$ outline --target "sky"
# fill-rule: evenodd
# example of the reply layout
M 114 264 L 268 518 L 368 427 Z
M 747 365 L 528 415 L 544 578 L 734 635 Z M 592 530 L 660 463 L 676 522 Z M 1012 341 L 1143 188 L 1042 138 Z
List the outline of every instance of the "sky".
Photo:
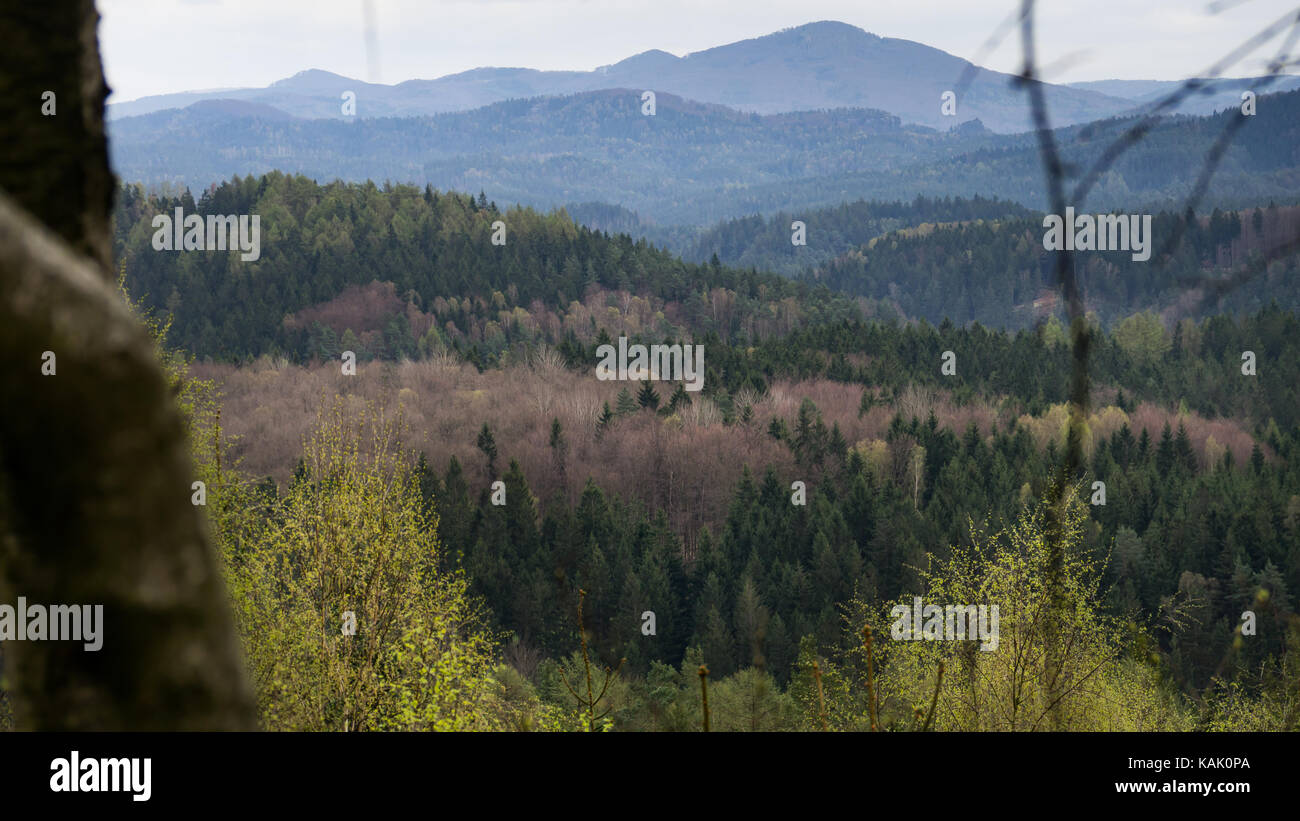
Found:
M 387 83 L 433 78 L 486 65 L 586 71 L 653 48 L 681 55 L 819 20 L 843 21 L 882 36 L 915 40 L 1000 71 L 1016 72 L 1020 64 L 1018 35 L 981 58 L 981 45 L 1020 4 L 1017 0 L 484 0 L 99 0 L 101 53 L 113 103 L 174 91 L 263 86 L 313 67 L 364 80 Z M 1046 78 L 1054 83 L 1107 79 L 1178 79 L 1195 75 L 1264 26 L 1296 9 L 1295 0 L 1218 0 L 1229 8 L 1212 14 L 1207 0 L 1044 0 L 1038 4 L 1038 47 Z M 1227 76 L 1259 75 L 1276 46 L 1257 52 Z M 373 20 L 374 51 L 367 56 L 367 17 Z

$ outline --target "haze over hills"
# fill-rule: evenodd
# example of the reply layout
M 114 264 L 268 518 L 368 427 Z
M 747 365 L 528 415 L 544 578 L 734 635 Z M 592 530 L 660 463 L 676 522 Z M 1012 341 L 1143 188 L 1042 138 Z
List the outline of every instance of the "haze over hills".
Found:
M 782 185 L 793 179 L 832 177 L 868 170 L 883 172 L 951 158 L 974 148 L 1022 141 L 1022 137 L 1000 137 L 981 130 L 949 135 L 919 126 L 906 126 L 887 113 L 858 108 L 759 116 L 661 94 L 655 117 L 643 116 L 638 91 L 624 89 L 498 103 L 477 110 L 426 117 L 372 119 L 351 121 L 269 118 L 246 102 L 210 103 L 115 121 L 110 146 L 114 167 L 124 180 L 149 182 L 176 181 L 198 190 L 229 177 L 279 170 L 318 178 L 430 183 L 439 188 L 489 193 L 493 199 L 546 207 L 588 200 L 621 203 L 654 221 L 700 224 L 752 212 L 749 203 L 737 211 L 728 195 L 755 185 Z M 845 192 L 827 189 L 818 195 L 822 203 L 841 203 Z
M 1257 95 L 1300 89 L 1300 76 L 1282 75 L 1274 77 L 1240 78 L 1224 78 L 1200 81 L 1205 85 L 1170 109 L 1169 113 L 1205 115 L 1240 106 L 1244 90 L 1254 90 Z M 1101 93 L 1109 96 L 1128 99 L 1142 108 L 1155 105 L 1183 85 L 1185 81 L 1129 80 L 1105 80 L 1069 83 L 1069 87 Z
M 1041 167 L 1032 135 L 1022 131 L 1028 108 L 1023 91 L 1012 87 L 1009 75 L 980 70 L 958 100 L 956 117 L 942 117 L 939 98 L 971 65 L 966 61 L 916 42 L 880 37 L 844 23 L 819 22 L 678 57 L 655 49 L 591 71 L 547 72 L 518 68 L 481 68 L 433 80 L 413 80 L 393 85 L 369 84 L 320 70 L 306 71 L 263 88 L 161 95 L 111 106 L 110 147 L 115 170 L 126 181 L 204 188 L 231 177 L 280 170 L 324 180 L 391 180 L 473 192 L 483 190 L 494 200 L 548 208 L 578 203 L 627 208 L 638 235 L 656 238 L 683 252 L 691 242 L 673 226 L 701 226 L 750 215 L 831 206 L 859 199 L 908 201 L 917 196 L 993 196 L 1041 209 Z M 1106 207 L 1128 201 L 1159 202 L 1190 192 L 1199 152 L 1208 149 L 1217 121 L 1173 118 L 1158 128 L 1161 150 L 1139 145 L 1098 187 L 1092 202 Z M 1126 126 L 1135 112 L 1163 98 L 1179 85 L 1171 80 L 1109 80 L 1045 88 L 1068 160 L 1096 157 L 1099 137 Z M 1210 197 L 1289 198 L 1300 159 L 1269 148 L 1266 161 L 1242 164 L 1243 148 L 1234 144 L 1214 180 Z M 1177 110 L 1202 114 L 1239 105 L 1242 90 L 1253 86 L 1262 94 L 1300 86 L 1299 77 L 1283 77 L 1266 84 L 1227 79 L 1184 100 Z M 1294 127 L 1265 106 L 1259 114 L 1276 136 L 1294 133 Z M 341 95 L 355 91 L 357 117 L 341 117 Z M 656 89 L 657 115 L 643 116 L 641 93 Z M 1253 122 L 1247 144 L 1259 144 L 1264 129 Z
M 279 170 L 324 180 L 390 180 L 471 192 L 484 191 L 495 201 L 549 208 L 577 202 L 622 205 L 650 225 L 704 225 L 730 218 L 838 204 L 858 199 L 910 200 L 917 196 L 992 196 L 1043 209 L 1041 166 L 1032 134 L 996 135 L 970 124 L 949 133 L 905 124 L 884 112 L 859 109 L 755 115 L 660 94 L 656 116 L 643 116 L 637 91 L 626 89 L 502 102 L 476 110 L 434 116 L 347 121 L 298 119 L 249 101 L 212 101 L 112 123 L 110 149 L 115 172 L 127 181 L 184 183 L 196 191 L 228 178 Z M 1205 204 L 1235 205 L 1243 198 L 1290 202 L 1300 188 L 1300 158 L 1293 147 L 1300 142 L 1300 91 L 1259 97 L 1257 115 L 1249 120 L 1219 164 Z M 1191 192 L 1204 154 L 1234 114 L 1227 112 L 1207 118 L 1171 117 L 1158 124 L 1144 141 L 1127 152 L 1098 185 L 1088 203 L 1103 208 L 1167 201 Z M 1064 158 L 1076 171 L 1086 167 L 1134 119 L 1123 118 L 1058 129 Z
M 1012 75 L 979 69 L 959 99 L 955 117 L 941 114 L 941 94 L 952 89 L 972 65 L 966 60 L 914 41 L 877 36 L 849 24 L 822 21 L 677 57 L 655 49 L 591 71 L 540 71 L 531 69 L 486 67 L 428 80 L 411 80 L 394 85 L 371 84 L 320 70 L 309 70 L 260 88 L 160 95 L 112 105 L 107 109 L 110 119 L 151 113 L 217 97 L 253 101 L 305 118 L 341 118 L 340 97 L 346 90 L 357 93 L 357 117 L 417 116 L 473 109 L 509 99 L 572 94 L 614 88 L 649 90 L 761 114 L 846 107 L 872 108 L 890 112 L 903 121 L 943 129 L 976 119 L 995 132 L 1019 132 L 1031 127 L 1022 92 L 1012 86 Z M 1089 89 L 1049 84 L 1047 96 L 1059 124 L 1079 123 L 1118 114 L 1134 107 L 1129 99 Z

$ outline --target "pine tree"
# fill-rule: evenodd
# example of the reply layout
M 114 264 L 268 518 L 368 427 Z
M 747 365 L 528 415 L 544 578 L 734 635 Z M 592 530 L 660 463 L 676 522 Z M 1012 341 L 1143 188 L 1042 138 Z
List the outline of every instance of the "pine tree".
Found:
M 610 408 L 609 404 L 606 400 L 603 405 L 603 409 L 597 420 L 596 429 L 596 438 L 599 440 L 607 430 L 613 419 L 614 415 Z
M 1156 466 L 1158 473 L 1162 476 L 1168 476 L 1173 467 L 1175 460 L 1175 451 L 1172 432 L 1167 422 L 1163 429 L 1161 437 L 1156 449 Z
M 1197 460 L 1187 432 L 1183 423 L 1180 422 L 1174 444 L 1175 463 L 1190 476 L 1196 473 L 1198 466 Z
M 482 427 L 478 435 L 476 444 L 478 449 L 484 454 L 488 462 L 488 471 L 490 476 L 496 477 L 495 462 L 498 455 L 493 433 L 488 423 L 485 422 Z
M 642 386 L 637 396 L 637 401 L 641 408 L 647 408 L 653 410 L 658 408 L 659 400 L 659 394 L 654 390 L 650 381 L 647 380 L 642 382 Z
M 566 460 L 568 444 L 559 419 L 555 417 L 552 422 L 549 444 L 552 452 L 553 465 L 559 485 L 562 491 L 566 488 Z M 606 412 L 609 407 L 606 403 Z
M 766 642 L 769 612 L 763 604 L 753 578 L 747 574 L 743 581 L 737 598 L 734 621 L 737 629 L 736 639 L 741 658 L 741 666 L 754 666 L 761 670 L 766 668 Z
M 617 398 L 616 405 L 616 415 L 621 416 L 627 415 L 635 412 L 638 408 L 636 401 L 632 396 L 629 390 L 625 387 L 620 392 Z
M 870 388 L 864 388 L 861 395 L 858 411 L 858 418 L 860 419 L 864 416 L 874 407 L 875 401 Z
M 344 333 L 339 343 L 339 347 L 344 351 L 350 351 L 355 354 L 358 360 L 365 359 L 365 351 L 358 338 L 351 328 L 347 328 Z
M 834 458 L 842 462 L 846 460 L 848 449 L 848 444 L 841 431 L 837 422 L 833 423 L 828 445 L 829 451 Z
M 670 398 L 668 408 L 672 411 L 679 411 L 692 403 L 689 395 L 686 391 L 683 384 L 679 383 Z
M 768 433 L 775 441 L 788 441 L 789 437 L 789 431 L 784 419 L 777 417 L 773 417 L 768 426 Z
M 712 674 L 718 678 L 728 675 L 736 669 L 735 662 L 734 637 L 716 606 L 709 609 L 703 620 L 702 626 L 703 631 L 697 642 L 703 651 L 705 660 Z
M 806 397 L 802 402 L 798 413 L 793 438 L 789 443 L 800 466 L 808 467 L 821 464 L 829 447 L 829 435 L 816 404 Z
M 415 472 L 423 502 L 423 512 L 428 517 L 433 511 L 436 498 L 441 495 L 440 481 L 436 472 L 431 468 L 423 451 L 418 456 Z
M 448 550 L 447 560 L 450 566 L 458 565 L 469 549 L 470 531 L 474 512 L 462 466 L 454 455 L 450 459 L 442 485 L 443 493 L 435 498 L 438 515 L 438 533 Z

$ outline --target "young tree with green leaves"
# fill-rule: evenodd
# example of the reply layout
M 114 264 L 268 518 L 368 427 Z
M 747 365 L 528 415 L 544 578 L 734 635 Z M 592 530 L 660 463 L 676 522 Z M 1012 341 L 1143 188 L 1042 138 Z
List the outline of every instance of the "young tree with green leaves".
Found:
M 494 644 L 467 594 L 467 582 L 460 572 L 440 569 L 436 516 L 427 513 L 410 459 L 397 445 L 398 422 L 369 407 L 354 415 L 338 403 L 320 413 L 317 426 L 305 445 L 306 480 L 295 483 L 262 526 L 242 535 L 243 551 L 229 551 L 228 573 L 238 621 L 256 687 L 262 721 L 267 729 L 352 731 L 489 729 L 485 706 L 497 687 L 492 679 Z

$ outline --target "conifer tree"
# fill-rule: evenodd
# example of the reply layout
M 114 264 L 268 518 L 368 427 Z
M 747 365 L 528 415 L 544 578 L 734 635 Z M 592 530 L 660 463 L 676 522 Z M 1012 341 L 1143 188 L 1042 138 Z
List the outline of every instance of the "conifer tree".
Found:
M 685 389 L 683 384 L 679 383 L 670 398 L 668 408 L 673 411 L 680 411 L 692 403 L 689 395 Z
M 637 396 L 637 401 L 641 408 L 647 408 L 653 410 L 658 408 L 659 400 L 659 394 L 654 390 L 650 381 L 646 380 L 642 384 Z
M 599 440 L 607 430 L 614 416 L 607 400 L 603 405 L 603 409 L 597 420 L 596 429 L 596 436 Z
M 629 389 L 625 387 L 620 392 L 617 398 L 616 405 L 616 415 L 621 416 L 627 415 L 636 411 L 638 406 Z
M 559 419 L 555 417 L 552 421 L 549 444 L 552 454 L 553 464 L 558 482 L 562 490 L 566 485 L 566 461 L 568 444 Z
M 489 476 L 496 477 L 495 462 L 498 455 L 493 433 L 489 424 L 485 421 L 478 435 L 476 444 L 478 449 L 484 454 L 487 459 L 487 463 Z

